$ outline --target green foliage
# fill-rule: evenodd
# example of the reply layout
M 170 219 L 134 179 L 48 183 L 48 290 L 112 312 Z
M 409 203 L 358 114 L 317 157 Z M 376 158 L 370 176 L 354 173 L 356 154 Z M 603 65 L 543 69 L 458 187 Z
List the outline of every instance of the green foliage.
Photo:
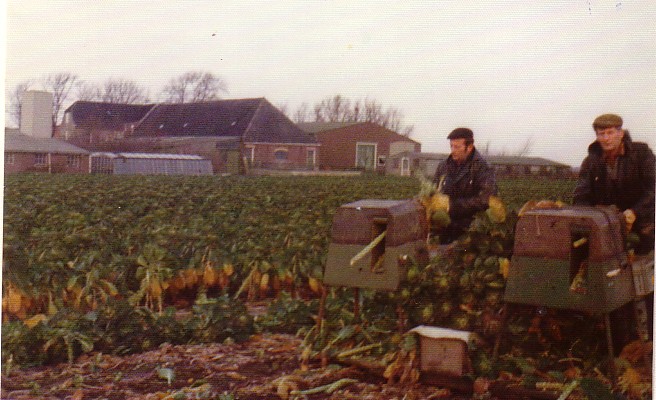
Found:
M 280 296 L 269 305 L 266 314 L 256 319 L 256 324 L 262 329 L 270 332 L 287 333 L 294 334 L 300 329 L 312 325 L 314 322 L 313 317 L 318 313 L 318 303 L 317 299 L 309 301 L 292 297 L 289 293 L 283 292 Z
M 502 179 L 498 181 L 499 195 L 508 208 L 517 210 L 525 203 L 530 200 L 545 200 L 560 201 L 570 204 L 572 200 L 572 195 L 576 182 L 574 179 L 551 179 L 529 178 L 513 178 L 511 179 Z
M 254 331 L 254 323 L 253 318 L 248 312 L 245 305 L 241 302 L 237 300 L 232 300 L 229 296 L 225 295 L 218 298 L 194 305 L 192 320 L 184 324 L 192 326 L 194 342 L 216 342 L 231 338 L 238 341 L 245 341 Z
M 171 306 L 162 313 L 156 313 L 144 307 L 135 307 L 125 300 L 112 300 L 101 306 L 98 310 L 84 313 L 68 308 L 62 308 L 57 313 L 29 328 L 25 323 L 17 321 L 3 323 L 2 328 L 3 341 L 2 352 L 3 361 L 11 360 L 12 364 L 22 367 L 67 361 L 72 362 L 78 355 L 92 351 L 97 351 L 109 354 L 128 354 L 152 349 L 163 343 L 178 344 L 215 342 L 230 339 L 244 342 L 254 331 L 253 319 L 248 314 L 244 304 L 240 301 L 223 296 L 194 306 L 191 312 L 179 313 Z

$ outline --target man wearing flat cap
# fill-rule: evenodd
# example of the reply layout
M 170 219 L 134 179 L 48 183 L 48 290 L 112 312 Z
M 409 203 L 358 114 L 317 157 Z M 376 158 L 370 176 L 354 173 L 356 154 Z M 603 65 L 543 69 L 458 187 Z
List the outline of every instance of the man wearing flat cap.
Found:
M 628 131 L 622 128 L 623 121 L 620 116 L 613 114 L 604 114 L 597 117 L 593 123 L 596 139 L 588 148 L 588 154 L 581 165 L 578 181 L 573 194 L 573 203 L 580 205 L 616 205 L 624 214 L 627 228 L 632 233 L 637 234 L 639 241 L 633 250 L 638 254 L 648 254 L 654 247 L 654 238 L 655 156 L 647 144 L 632 141 Z M 610 314 L 614 346 L 622 349 L 632 338 L 631 330 L 626 327 L 635 325 L 631 322 L 631 302 Z M 645 310 L 647 314 L 647 328 L 653 337 L 653 293 L 645 297 Z
M 592 124 L 597 138 L 588 148 L 588 154 L 581 166 L 578 181 L 573 194 L 573 203 L 581 205 L 616 205 L 624 214 L 627 224 L 631 231 L 637 234 L 640 240 L 635 250 L 638 254 L 647 253 L 654 248 L 654 234 L 655 156 L 647 144 L 632 141 L 628 131 L 622 129 L 623 121 L 620 116 L 613 114 L 604 114 L 597 117 Z
M 441 244 L 449 243 L 456 239 L 467 230 L 475 213 L 488 209 L 489 197 L 498 193 L 494 170 L 476 149 L 474 145 L 474 138 L 472 129 L 461 127 L 453 130 L 447 137 L 450 142 L 450 156 L 438 165 L 433 180 L 437 187 L 438 192 L 445 194 L 448 198 L 448 215 L 451 222 L 438 233 Z

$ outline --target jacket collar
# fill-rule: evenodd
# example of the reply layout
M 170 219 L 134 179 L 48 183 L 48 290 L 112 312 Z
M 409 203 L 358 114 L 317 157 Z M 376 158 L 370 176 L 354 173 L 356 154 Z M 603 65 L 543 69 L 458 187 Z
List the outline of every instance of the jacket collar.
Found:
M 456 171 L 456 175 L 452 179 L 451 185 L 459 181 L 465 177 L 470 170 L 473 163 L 482 158 L 479 152 L 474 148 L 471 154 L 467 157 L 463 163 L 457 164 L 450 155 L 447 161 L 451 165 L 452 171 Z

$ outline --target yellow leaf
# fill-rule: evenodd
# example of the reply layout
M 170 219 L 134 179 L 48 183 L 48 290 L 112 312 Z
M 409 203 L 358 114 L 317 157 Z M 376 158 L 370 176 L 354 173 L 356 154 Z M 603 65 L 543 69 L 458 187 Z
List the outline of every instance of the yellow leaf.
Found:
M 506 258 L 500 256 L 499 261 L 499 272 L 506 280 L 508 277 L 510 265 L 510 260 Z
M 625 371 L 618 379 L 618 385 L 624 393 L 627 393 L 633 396 L 637 396 L 641 395 L 643 388 L 641 384 L 641 378 L 640 373 L 633 368 L 629 366 Z
M 313 292 L 318 294 L 319 293 L 321 292 L 320 287 L 321 286 L 319 281 L 315 278 L 311 277 L 308 278 L 308 283 L 310 288 Z
M 430 206 L 431 211 L 442 210 L 449 212 L 449 196 L 442 193 L 436 193 L 431 197 Z
M 22 296 L 17 290 L 11 290 L 11 287 L 7 289 L 8 295 L 7 293 L 8 301 L 8 306 L 9 312 L 16 314 L 17 313 L 21 310 Z
M 223 265 L 223 271 L 228 277 L 232 275 L 234 272 L 234 267 L 232 264 L 228 263 L 227 263 Z
M 261 291 L 263 292 L 267 290 L 269 286 L 269 278 L 270 278 L 268 273 L 264 273 L 261 277 L 259 286 Z
M 37 314 L 32 317 L 23 321 L 26 326 L 31 329 L 37 325 L 41 322 L 47 320 L 47 316 L 44 314 Z
M 499 223 L 503 223 L 506 218 L 506 209 L 503 203 L 499 197 L 495 196 L 490 196 L 488 203 L 489 207 L 487 211 L 489 217 L 492 222 Z

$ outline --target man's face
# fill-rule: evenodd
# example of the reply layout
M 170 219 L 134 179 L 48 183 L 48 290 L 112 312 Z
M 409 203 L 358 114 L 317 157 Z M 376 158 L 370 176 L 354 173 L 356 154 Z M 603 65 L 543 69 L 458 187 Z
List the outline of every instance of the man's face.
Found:
M 618 151 L 620 147 L 624 136 L 623 130 L 619 127 L 610 127 L 608 128 L 602 128 L 596 130 L 596 135 L 597 141 L 601 146 L 604 152 L 613 152 Z
M 472 144 L 466 145 L 466 139 L 459 138 L 461 139 L 450 139 L 450 145 L 451 155 L 452 159 L 458 163 L 463 162 L 471 152 L 473 148 Z

